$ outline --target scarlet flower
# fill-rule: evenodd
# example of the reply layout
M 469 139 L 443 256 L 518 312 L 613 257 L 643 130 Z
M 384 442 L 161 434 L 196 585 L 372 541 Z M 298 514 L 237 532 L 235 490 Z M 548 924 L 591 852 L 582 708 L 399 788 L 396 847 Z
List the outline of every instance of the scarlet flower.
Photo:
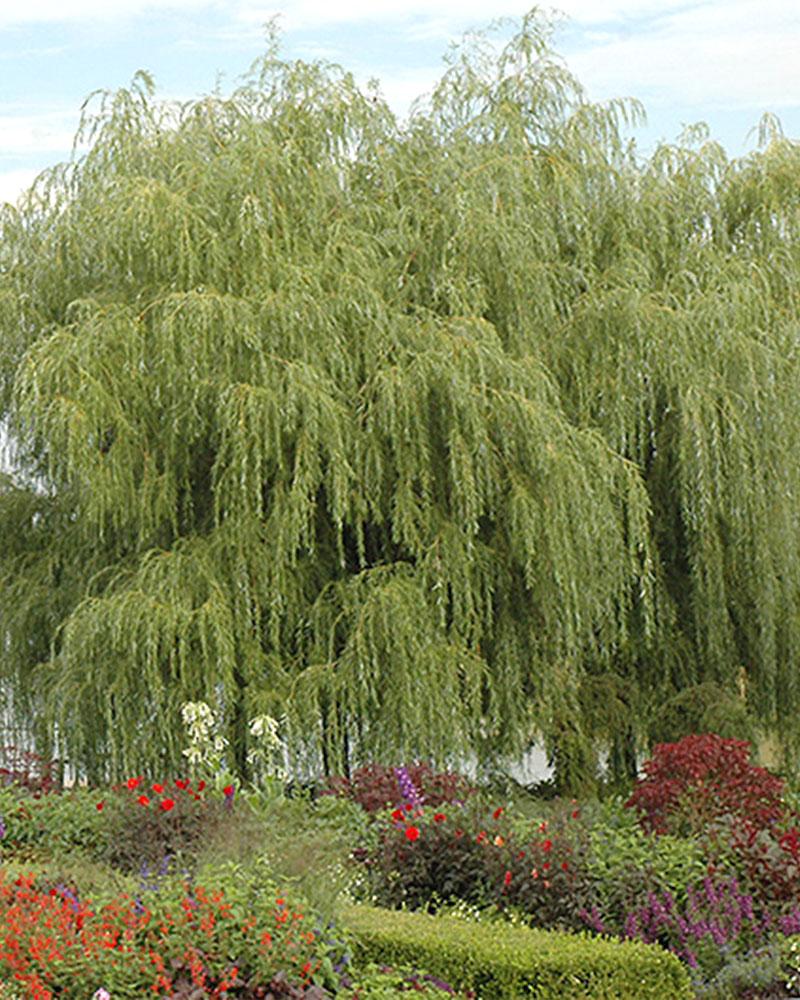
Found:
M 503 812 L 503 807 L 499 807 L 493 811 L 493 818 L 497 821 Z
M 569 868 L 568 862 L 564 861 L 561 864 L 561 866 L 562 870 L 566 872 Z
M 542 843 L 542 848 L 545 852 L 549 852 L 552 848 L 552 842 L 549 838 Z
M 175 786 L 181 790 L 185 790 L 189 783 L 186 779 L 175 779 Z
M 163 811 L 168 812 L 174 807 L 175 803 L 173 799 L 167 798 L 162 800 L 160 804 L 160 809 Z
M 580 816 L 580 811 L 576 808 L 571 814 L 572 819 L 576 819 Z
M 510 883 L 512 879 L 512 875 L 511 871 L 507 870 L 504 876 L 504 885 L 507 887 Z
M 206 786 L 206 781 L 202 780 L 198 783 L 197 788 L 197 792 L 202 792 L 204 790 Z
M 96 804 L 96 807 L 97 811 L 102 811 L 104 807 L 104 803 L 105 802 L 101 801 Z
M 223 794 L 228 798 L 233 796 L 235 791 L 234 787 L 231 783 L 223 788 Z
M 391 815 L 394 820 L 398 821 L 402 820 L 404 814 L 402 809 L 398 808 L 393 811 Z
M 149 805 L 150 799 L 145 795 L 139 795 L 138 800 L 139 804 L 145 807 Z
M 421 833 L 418 828 L 414 826 L 410 826 L 406 828 L 405 833 L 406 838 L 410 841 L 416 841 Z
M 162 794 L 164 790 L 164 786 L 159 783 L 154 783 L 151 790 L 157 794 Z
M 434 822 L 440 823 L 446 820 L 446 815 L 440 812 L 434 814 Z
M 542 870 L 545 871 L 549 870 L 550 866 L 551 868 L 551 863 L 549 862 L 545 862 L 542 866 Z
M 141 776 L 130 778 L 127 781 L 127 786 L 129 790 L 135 790 L 143 780 Z

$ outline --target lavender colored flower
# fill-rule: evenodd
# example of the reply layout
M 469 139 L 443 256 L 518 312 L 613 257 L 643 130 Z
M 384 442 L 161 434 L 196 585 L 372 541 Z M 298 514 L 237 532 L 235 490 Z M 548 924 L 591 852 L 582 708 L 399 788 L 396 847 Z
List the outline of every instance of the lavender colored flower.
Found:
M 407 766 L 404 765 L 393 769 L 404 801 L 415 808 L 421 808 L 424 801 L 422 796 L 419 792 L 410 776 Z

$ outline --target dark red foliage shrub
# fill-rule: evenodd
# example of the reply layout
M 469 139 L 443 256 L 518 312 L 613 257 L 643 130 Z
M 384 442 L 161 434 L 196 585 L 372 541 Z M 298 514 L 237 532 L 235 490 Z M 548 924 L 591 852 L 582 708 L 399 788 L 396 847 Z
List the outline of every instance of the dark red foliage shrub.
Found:
M 354 770 L 350 778 L 338 776 L 328 778 L 321 794 L 333 794 L 348 798 L 358 803 L 368 812 L 374 812 L 399 805 L 403 800 L 394 767 L 372 764 Z M 452 772 L 435 772 L 427 762 L 407 765 L 406 771 L 426 804 L 431 807 L 465 801 L 478 790 L 466 777 Z
M 461 901 L 471 905 L 517 911 L 532 925 L 580 929 L 584 926 L 580 911 L 590 905 L 588 875 L 586 867 L 587 831 L 578 819 L 579 811 L 570 805 L 551 821 L 532 825 L 528 831 L 515 830 L 501 807 L 489 812 L 473 803 L 445 808 L 396 809 L 378 828 L 375 843 L 357 856 L 365 867 L 371 898 L 382 907 L 435 910 L 443 903 Z
M 784 787 L 782 781 L 765 770 L 750 763 L 750 742 L 722 738 L 714 734 L 690 735 L 676 743 L 655 745 L 652 758 L 643 765 L 644 777 L 638 780 L 633 793 L 625 805 L 638 811 L 641 824 L 649 832 L 700 836 L 715 822 L 726 816 L 737 819 L 756 831 L 772 828 L 787 815 L 782 799 Z
M 24 788 L 35 797 L 61 790 L 57 764 L 33 752 L 9 745 L 0 748 L 0 784 L 5 785 L 14 784 Z

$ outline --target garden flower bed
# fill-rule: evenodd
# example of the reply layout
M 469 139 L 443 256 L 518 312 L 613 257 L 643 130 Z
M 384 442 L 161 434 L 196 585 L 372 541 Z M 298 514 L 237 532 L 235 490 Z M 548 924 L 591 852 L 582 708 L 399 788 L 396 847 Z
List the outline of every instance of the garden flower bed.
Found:
M 198 1000 L 205 997 L 381 998 L 409 992 L 467 997 L 560 996 L 779 998 L 800 994 L 800 823 L 784 783 L 749 762 L 748 745 L 708 735 L 658 747 L 631 795 L 599 801 L 544 801 L 522 793 L 504 799 L 458 775 L 438 773 L 424 763 L 394 768 L 373 765 L 320 785 L 314 793 L 292 798 L 275 789 L 240 788 L 229 776 L 150 778 L 136 774 L 112 788 L 63 791 L 18 781 L 0 788 L 3 863 L 0 872 L 0 997 L 118 1000 L 148 995 Z

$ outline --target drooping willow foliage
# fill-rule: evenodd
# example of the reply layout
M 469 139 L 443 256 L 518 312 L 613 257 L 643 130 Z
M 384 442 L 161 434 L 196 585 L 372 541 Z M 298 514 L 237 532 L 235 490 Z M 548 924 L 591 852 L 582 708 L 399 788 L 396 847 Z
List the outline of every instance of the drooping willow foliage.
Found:
M 778 732 L 787 749 L 798 744 L 800 378 L 798 345 L 800 149 L 766 118 L 760 152 L 731 162 L 700 126 L 643 161 L 623 135 L 642 110 L 634 101 L 592 104 L 549 47 L 549 26 L 530 14 L 502 49 L 480 35 L 452 53 L 436 91 L 400 124 L 376 90 L 363 91 L 338 67 L 281 61 L 274 39 L 239 90 L 174 106 L 157 101 L 150 78 L 140 71 L 129 89 L 93 96 L 83 111 L 84 156 L 44 173 L 24 198 L 0 214 L 0 413 L 9 429 L 18 473 L 0 486 L 0 624 L 3 687 L 35 722 L 39 744 L 54 745 L 93 777 L 177 763 L 183 743 L 179 706 L 202 697 L 221 709 L 243 768 L 249 717 L 264 711 L 280 717 L 297 766 L 340 768 L 348 761 L 511 756 L 543 738 L 567 783 L 580 784 L 600 745 L 623 753 L 694 727 L 750 726 Z

